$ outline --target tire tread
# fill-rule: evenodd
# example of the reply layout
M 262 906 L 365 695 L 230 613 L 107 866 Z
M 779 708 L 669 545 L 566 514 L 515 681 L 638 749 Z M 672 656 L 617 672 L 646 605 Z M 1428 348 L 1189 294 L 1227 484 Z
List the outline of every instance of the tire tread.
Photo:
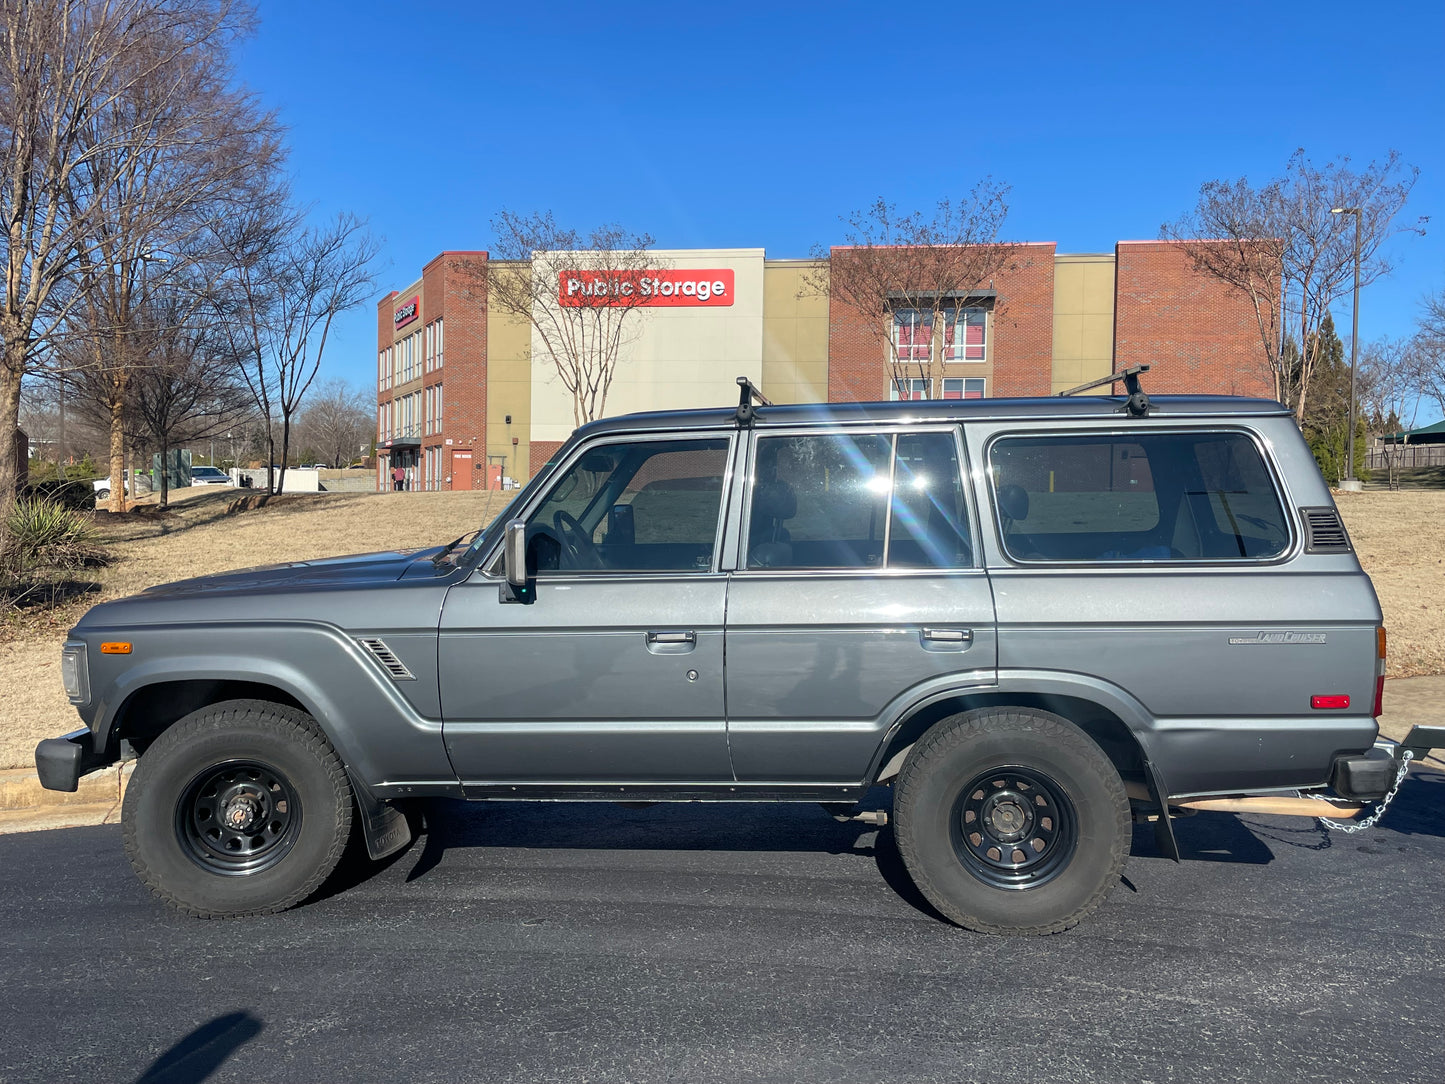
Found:
M 1088 736 L 1067 720 L 1041 712 L 983 708 L 950 717 L 933 726 L 911 750 L 899 776 L 894 795 L 897 844 L 909 873 L 924 896 L 950 919 L 973 931 L 997 934 L 1054 935 L 1073 928 L 1101 904 L 1121 876 L 1131 847 L 1132 821 L 1126 791 L 1114 765 Z M 922 783 L 921 765 L 953 745 L 965 743 L 982 734 L 1016 732 L 1021 729 L 1035 730 L 1095 763 L 1114 800 L 1116 823 L 1109 870 L 1100 887 L 1081 906 L 1057 920 L 1040 926 L 1016 927 L 987 922 L 972 916 L 947 913 L 954 909 L 927 873 L 912 832 L 908 831 L 913 794 Z
M 353 804 L 349 780 L 340 759 L 312 717 L 298 709 L 266 701 L 236 700 L 203 708 L 175 722 L 150 746 L 147 756 L 184 743 L 203 734 L 232 727 L 240 722 L 272 724 L 278 732 L 290 731 L 295 744 L 313 754 L 323 766 L 338 798 L 338 828 L 327 852 L 311 876 L 302 885 L 275 903 L 260 907 L 231 910 L 198 907 L 174 895 L 140 857 L 134 809 L 147 788 L 147 777 L 138 771 L 127 785 L 122 818 L 122 838 L 126 855 L 140 880 L 167 905 L 190 917 L 206 919 L 227 919 L 278 913 L 290 909 L 314 893 L 338 865 L 350 834 Z

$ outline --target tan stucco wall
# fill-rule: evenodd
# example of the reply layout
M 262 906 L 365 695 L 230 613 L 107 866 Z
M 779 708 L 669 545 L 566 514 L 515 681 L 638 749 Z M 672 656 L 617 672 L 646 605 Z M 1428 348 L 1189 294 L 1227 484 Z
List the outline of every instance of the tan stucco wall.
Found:
M 1112 371 L 1113 354 L 1115 278 L 1115 257 L 1111 254 L 1065 254 L 1055 256 L 1052 392 L 1056 393 L 1108 374 Z
M 828 384 L 828 296 L 810 284 L 810 278 L 821 268 L 826 275 L 826 262 L 807 260 L 768 261 L 764 267 L 764 309 L 763 324 L 762 391 L 772 401 L 780 403 L 811 403 L 826 401 Z
M 716 407 L 736 403 L 738 375 L 762 384 L 764 274 L 763 249 L 657 250 L 658 267 L 670 269 L 732 268 L 734 275 L 733 305 L 722 307 L 650 307 L 633 310 L 632 338 L 623 347 L 606 403 L 605 417 L 646 410 Z M 563 441 L 575 426 L 571 396 L 562 385 L 539 334 L 534 330 L 531 337 L 532 358 L 531 387 L 532 421 L 530 438 L 537 441 Z
M 524 318 L 500 311 L 489 302 L 487 317 L 487 452 L 489 456 L 505 455 L 504 474 L 520 482 L 527 479 L 531 430 L 532 370 L 531 359 L 531 324 Z M 505 420 L 509 414 L 512 418 L 509 426 Z

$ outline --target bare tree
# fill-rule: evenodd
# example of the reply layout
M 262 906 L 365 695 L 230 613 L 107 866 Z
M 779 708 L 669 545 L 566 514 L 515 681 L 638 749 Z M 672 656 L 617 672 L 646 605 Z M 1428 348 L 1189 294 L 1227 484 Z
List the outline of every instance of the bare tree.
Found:
M 313 447 L 333 466 L 344 467 L 356 457 L 358 450 L 370 437 L 375 429 L 374 398 L 366 392 L 353 388 L 342 380 L 331 380 L 317 388 L 299 419 L 299 428 L 303 434 L 303 439 Z
M 168 505 L 169 485 L 168 454 L 176 445 L 210 438 L 241 422 L 252 403 L 220 331 L 202 319 L 184 302 L 172 302 L 144 315 L 140 346 L 144 349 L 148 363 L 138 368 L 131 380 L 132 404 L 129 413 L 136 432 L 160 452 L 159 490 L 161 507 Z
M 523 216 L 504 210 L 491 222 L 497 240 L 486 268 L 468 264 L 474 296 L 531 326 L 537 344 L 572 399 L 575 425 L 601 418 L 623 349 L 639 333 L 642 311 L 659 296 L 651 272 L 667 269 L 650 251 L 654 239 L 646 234 L 631 234 L 614 224 L 599 226 L 586 236 L 558 226 L 550 212 Z
M 1360 399 L 1363 414 L 1380 440 L 1379 447 L 1385 458 L 1389 488 L 1397 489 L 1405 445 L 1401 433 L 1414 427 L 1420 400 L 1420 361 L 1417 343 L 1410 340 L 1383 338 L 1367 345 L 1362 353 L 1358 376 Z
M 959 201 L 941 200 L 930 217 L 919 211 L 904 213 L 882 198 L 845 218 L 844 244 L 830 249 L 815 245 L 814 255 L 821 265 L 806 281 L 806 290 L 827 295 L 862 313 L 880 343 L 890 380 L 903 396 L 912 378 L 923 379 L 927 389 L 939 388 L 947 350 L 965 350 L 966 310 L 978 308 L 979 291 L 992 289 L 994 277 L 1018 267 L 1019 245 L 999 239 L 1008 212 L 1007 187 L 986 178 Z
M 1426 296 L 1422 302 L 1422 309 L 1412 341 L 1415 372 L 1420 393 L 1434 400 L 1441 412 L 1445 415 L 1445 291 Z
M 68 315 L 74 293 L 65 289 L 76 266 L 92 259 L 94 228 L 99 213 L 89 196 L 109 190 L 136 155 L 154 147 L 164 138 L 154 125 L 155 113 L 139 112 L 120 118 L 112 106 L 182 57 L 221 48 L 250 25 L 250 9 L 230 0 L 57 0 L 0 0 L 0 216 L 3 274 L 0 278 L 0 544 L 4 544 L 17 470 L 13 447 L 22 381 L 36 359 L 37 348 Z M 84 173 L 90 173 L 90 184 L 80 185 Z
M 1195 208 L 1175 222 L 1161 227 L 1161 237 L 1181 242 L 1197 269 L 1244 293 L 1251 300 L 1278 398 L 1304 419 L 1321 343 L 1320 329 L 1330 308 L 1350 291 L 1353 282 L 1355 226 L 1351 216 L 1331 213 L 1336 208 L 1358 208 L 1359 216 L 1362 287 L 1390 273 L 1392 266 L 1382 247 L 1400 233 L 1423 233 L 1424 217 L 1409 223 L 1397 221 L 1419 172 L 1403 164 L 1395 151 L 1357 171 L 1347 157 L 1318 167 L 1299 149 L 1289 159 L 1283 176 L 1255 188 L 1245 179 L 1204 183 Z M 1295 364 L 1287 364 L 1282 346 L 1288 338 L 1306 345 Z
M 253 171 L 270 169 L 280 158 L 280 140 L 274 117 L 257 109 L 248 96 L 227 90 L 223 78 L 229 74 L 228 40 L 218 39 L 178 52 L 170 39 L 176 31 L 164 27 L 135 47 L 135 62 L 147 70 L 93 115 L 85 126 L 86 137 L 97 149 L 77 172 L 69 199 L 90 209 L 86 256 L 75 270 L 76 316 L 67 328 L 85 341 L 78 381 L 110 413 L 111 510 L 124 510 L 123 472 L 129 385 L 137 369 L 150 363 L 141 343 L 161 341 L 144 320 L 162 313 L 182 322 L 199 313 L 216 264 L 206 242 L 209 222 L 229 215 L 249 194 L 247 179 Z M 105 145 L 109 131 L 142 126 L 155 135 L 148 143 L 119 152 Z
M 256 403 L 270 421 L 272 409 L 280 415 L 281 451 L 278 476 L 270 480 L 275 493 L 283 488 L 293 423 L 320 367 L 331 330 L 337 316 L 367 301 L 375 283 L 373 267 L 379 247 L 361 218 L 343 212 L 329 225 L 291 231 L 271 248 L 253 276 L 259 297 L 264 294 L 265 305 L 254 311 L 255 333 L 259 348 L 255 356 L 245 355 L 241 371 Z

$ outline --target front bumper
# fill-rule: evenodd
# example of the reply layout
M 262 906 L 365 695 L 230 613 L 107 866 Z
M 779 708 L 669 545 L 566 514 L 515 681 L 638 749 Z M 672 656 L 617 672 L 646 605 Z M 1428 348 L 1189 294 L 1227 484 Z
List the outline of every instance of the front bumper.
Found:
M 115 758 L 94 750 L 94 736 L 90 730 L 82 729 L 60 737 L 42 740 L 36 747 L 35 761 L 40 784 L 47 789 L 65 792 L 77 792 L 79 779 L 83 775 L 114 762 Z

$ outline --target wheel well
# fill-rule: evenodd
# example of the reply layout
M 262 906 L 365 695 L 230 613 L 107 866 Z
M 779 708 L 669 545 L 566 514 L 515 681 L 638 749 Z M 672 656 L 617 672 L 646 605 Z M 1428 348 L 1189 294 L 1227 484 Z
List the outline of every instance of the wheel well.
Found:
M 1010 692 L 965 694 L 924 706 L 906 719 L 888 743 L 879 764 L 879 775 L 873 782 L 881 782 L 896 775 L 908 750 L 929 728 L 942 719 L 966 711 L 984 707 L 1020 707 L 1047 711 L 1073 722 L 1098 745 L 1118 771 L 1131 797 L 1147 797 L 1144 753 L 1135 735 L 1117 715 L 1087 699 L 1059 695 Z
M 109 737 L 110 744 L 122 739 L 129 741 L 137 754 L 141 754 L 150 743 L 176 721 L 206 705 L 237 699 L 257 700 L 281 704 L 305 711 L 305 706 L 283 690 L 262 683 L 233 680 L 196 679 L 156 683 L 138 690 L 129 697 L 118 712 Z

